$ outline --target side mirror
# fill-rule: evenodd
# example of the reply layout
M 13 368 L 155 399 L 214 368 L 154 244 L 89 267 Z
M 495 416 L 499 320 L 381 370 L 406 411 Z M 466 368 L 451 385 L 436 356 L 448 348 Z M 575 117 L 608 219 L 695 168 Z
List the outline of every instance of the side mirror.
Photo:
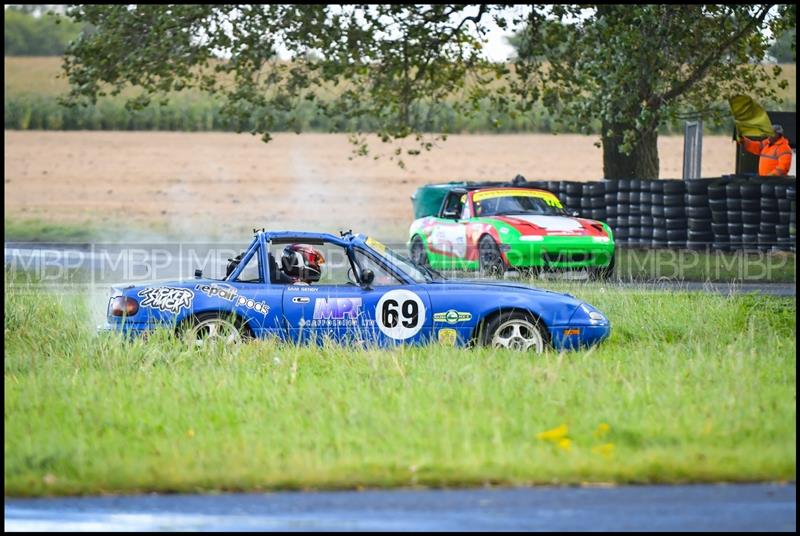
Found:
M 201 279 L 203 275 L 203 273 L 201 269 L 196 269 L 194 273 L 195 278 L 197 279 Z
M 362 288 L 366 288 L 370 286 L 374 280 L 374 272 L 369 269 L 364 269 L 361 273 L 361 284 Z

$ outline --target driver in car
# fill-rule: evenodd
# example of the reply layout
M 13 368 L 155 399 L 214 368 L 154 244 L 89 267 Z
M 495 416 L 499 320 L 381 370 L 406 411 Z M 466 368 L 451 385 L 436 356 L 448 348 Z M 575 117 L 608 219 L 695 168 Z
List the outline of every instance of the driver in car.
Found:
M 320 251 L 307 244 L 290 244 L 284 248 L 281 259 L 281 269 L 292 281 L 293 285 L 307 285 L 319 281 L 321 276 L 321 265 L 325 263 L 324 257 Z

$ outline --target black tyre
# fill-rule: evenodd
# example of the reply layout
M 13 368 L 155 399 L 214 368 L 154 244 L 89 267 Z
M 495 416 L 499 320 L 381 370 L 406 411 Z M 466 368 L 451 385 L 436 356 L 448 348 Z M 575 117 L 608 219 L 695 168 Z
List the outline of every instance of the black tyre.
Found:
M 667 194 L 665 193 L 662 198 L 663 205 L 666 207 L 679 207 L 684 208 L 685 204 L 684 194 Z
M 727 223 L 728 219 L 727 218 L 727 212 L 723 211 L 719 212 L 715 211 L 712 211 L 712 222 L 719 223 Z
M 722 211 L 727 210 L 727 201 L 724 199 L 713 199 L 709 198 L 709 206 L 710 210 L 715 211 Z
M 675 218 L 677 219 L 666 218 L 664 221 L 664 227 L 669 230 L 685 230 L 687 226 L 687 221 L 683 218 Z
M 756 183 L 742 183 L 739 189 L 740 195 L 742 199 L 749 199 L 756 198 L 760 197 L 761 193 L 761 185 Z
M 410 247 L 410 255 L 412 260 L 416 263 L 422 266 L 429 266 L 429 259 L 428 252 L 422 240 L 419 236 L 415 236 Z
M 727 213 L 727 219 L 728 223 L 742 223 L 742 211 L 730 210 Z
M 681 194 L 685 193 L 686 189 L 686 185 L 684 181 L 676 180 L 664 180 L 661 189 L 663 193 L 668 195 Z
M 689 218 L 702 219 L 711 217 L 711 209 L 706 206 L 701 207 L 695 206 L 691 206 L 686 208 L 686 216 Z
M 708 207 L 708 199 L 707 195 L 703 194 L 688 194 L 688 192 L 685 196 L 685 200 L 686 206 L 691 207 Z
M 519 311 L 501 313 L 488 321 L 479 334 L 481 343 L 486 346 L 490 346 L 494 348 L 504 348 L 521 351 L 532 351 L 536 353 L 542 353 L 548 343 L 546 328 L 532 315 Z
M 742 207 L 741 199 L 737 197 L 730 197 L 726 199 L 726 206 L 728 211 L 740 211 Z
M 685 218 L 685 208 L 682 206 L 664 206 L 664 216 L 667 218 Z
M 747 223 L 756 224 L 760 222 L 761 218 L 761 213 L 757 211 L 741 211 L 741 218 L 743 223 Z
M 710 184 L 710 181 L 706 179 L 702 179 L 698 180 L 686 180 L 686 192 L 689 194 L 701 194 L 704 196 L 706 195 Z
M 716 200 L 725 199 L 726 193 L 725 184 L 717 182 L 717 183 L 709 185 L 708 192 L 708 196 L 710 200 L 712 199 Z
M 679 230 L 676 229 L 672 230 L 668 229 L 666 232 L 666 238 L 668 242 L 681 240 L 685 241 L 687 236 L 687 232 L 685 229 Z
M 570 181 L 566 183 L 566 186 L 563 191 L 569 196 L 581 196 L 583 193 L 583 183 L 575 182 Z
M 664 217 L 664 209 L 663 205 L 659 204 L 653 204 L 651 211 L 651 215 L 654 217 Z
M 765 210 L 760 213 L 760 223 L 766 223 L 777 224 L 779 221 L 779 213 L 774 211 L 769 211 Z
M 503 259 L 498 245 L 491 236 L 485 235 L 479 240 L 479 267 L 481 275 L 486 276 L 502 276 L 507 269 L 507 265 Z
M 761 210 L 761 203 L 760 199 L 741 199 L 741 211 L 751 211 L 753 212 Z

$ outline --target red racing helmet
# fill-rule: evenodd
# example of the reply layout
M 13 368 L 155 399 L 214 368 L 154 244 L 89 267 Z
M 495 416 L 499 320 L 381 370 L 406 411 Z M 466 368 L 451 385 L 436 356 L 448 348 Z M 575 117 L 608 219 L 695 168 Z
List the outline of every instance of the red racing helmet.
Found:
M 281 259 L 281 265 L 284 273 L 298 281 L 303 281 L 308 283 L 320 281 L 321 273 L 321 265 L 325 263 L 325 259 L 321 252 L 310 245 L 306 244 L 290 244 L 284 248 Z

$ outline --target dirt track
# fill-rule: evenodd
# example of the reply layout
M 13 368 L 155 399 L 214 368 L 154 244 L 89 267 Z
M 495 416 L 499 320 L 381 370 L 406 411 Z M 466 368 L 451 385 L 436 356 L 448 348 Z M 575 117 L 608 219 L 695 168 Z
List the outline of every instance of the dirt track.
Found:
M 350 228 L 390 238 L 401 238 L 412 218 L 410 195 L 423 183 L 465 179 L 509 179 L 519 173 L 530 179 L 595 180 L 602 176 L 601 150 L 593 147 L 596 137 L 572 135 L 453 135 L 428 154 L 405 158 L 406 170 L 389 160 L 390 148 L 374 140 L 370 151 L 385 154 L 379 159 L 356 157 L 348 161 L 352 148 L 344 134 L 277 134 L 269 145 L 248 134 L 212 133 L 119 132 L 67 132 L 5 131 L 5 209 L 7 218 L 71 222 L 108 222 L 122 217 L 134 227 L 164 227 L 194 236 L 206 236 L 216 230 L 225 236 L 258 226 L 333 231 Z M 703 176 L 713 176 L 733 172 L 733 142 L 726 136 L 704 138 Z M 659 139 L 662 178 L 680 177 L 682 162 L 682 137 Z

